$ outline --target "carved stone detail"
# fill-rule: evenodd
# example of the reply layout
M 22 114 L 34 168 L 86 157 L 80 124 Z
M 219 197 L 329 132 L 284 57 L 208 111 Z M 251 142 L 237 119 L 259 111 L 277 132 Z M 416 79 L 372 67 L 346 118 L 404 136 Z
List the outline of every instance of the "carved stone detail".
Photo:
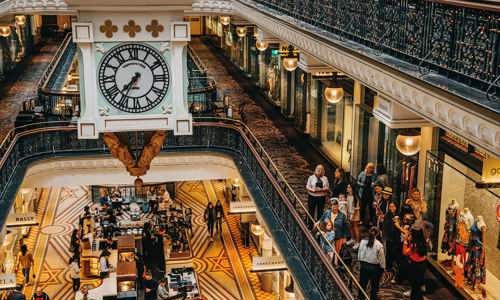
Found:
M 251 8 L 236 0 L 233 4 L 234 11 L 260 27 L 265 31 L 271 33 L 281 40 L 287 41 L 335 68 L 339 70 L 398 103 L 433 123 L 462 137 L 484 148 L 492 153 L 500 153 L 500 127 L 498 119 L 494 120 L 471 109 L 458 105 L 441 93 L 437 93 L 418 80 L 404 78 L 397 72 L 374 64 L 367 59 L 360 58 L 338 47 L 332 43 L 326 43 L 295 29 L 294 27 L 260 12 L 254 8 Z M 250 1 L 245 1 L 253 5 L 257 5 Z
M 144 146 L 140 156 L 137 161 L 135 161 L 127 145 L 122 143 L 116 134 L 112 133 L 104 133 L 103 140 L 113 156 L 123 163 L 130 175 L 136 177 L 145 175 L 149 169 L 153 158 L 159 154 L 162 146 L 166 138 L 166 131 L 157 131 L 152 136 L 148 144 Z
M 147 32 L 151 32 L 152 36 L 152 37 L 156 38 L 160 35 L 158 34 L 164 31 L 164 26 L 160 24 L 159 24 L 158 20 L 154 19 L 151 22 L 151 24 L 146 26 L 146 30 Z

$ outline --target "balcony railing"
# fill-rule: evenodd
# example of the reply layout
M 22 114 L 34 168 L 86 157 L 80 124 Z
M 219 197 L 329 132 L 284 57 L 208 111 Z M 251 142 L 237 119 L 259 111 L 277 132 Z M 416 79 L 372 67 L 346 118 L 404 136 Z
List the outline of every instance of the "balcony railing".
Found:
M 284 238 L 288 243 L 287 255 L 282 255 L 297 279 L 302 281 L 300 285 L 307 299 L 321 300 L 354 299 L 354 294 L 347 286 L 347 282 L 357 282 L 347 267 L 339 274 L 330 260 L 311 233 L 300 211 L 306 211 L 303 205 L 249 128 L 235 120 L 205 118 L 195 120 L 193 136 L 180 136 L 168 135 L 161 151 L 167 152 L 174 151 L 221 151 L 231 155 L 248 185 L 250 191 L 257 193 L 256 201 L 259 209 L 270 213 L 263 213 L 264 218 L 272 218 L 280 237 L 274 237 L 282 242 Z M 20 183 L 27 165 L 31 162 L 49 157 L 58 157 L 66 155 L 110 154 L 101 139 L 91 140 L 78 140 L 76 127 L 63 122 L 33 124 L 13 129 L 0 146 L 0 220 L 3 224 Z M 367 297 L 363 291 L 361 296 Z M 305 281 L 308 285 L 302 286 Z
M 500 6 L 490 1 L 418 0 L 253 0 L 267 8 L 335 34 L 341 39 L 345 38 L 415 65 L 424 70 L 430 69 L 448 78 L 479 89 L 492 95 L 500 93 Z
M 72 41 L 71 33 L 68 33 L 40 79 L 38 83 L 38 97 L 24 102 L 23 106 L 25 110 L 32 111 L 37 106 L 43 108 L 43 112 L 50 116 L 58 116 L 59 118 L 66 119 L 70 118 L 74 112 L 78 111 L 80 104 L 80 91 L 67 91 L 60 89 L 54 88 L 53 83 L 63 70 L 60 66 L 66 63 L 66 59 L 73 59 L 76 45 Z M 188 97 L 187 101 L 189 106 L 193 106 L 196 113 L 210 112 L 212 103 L 217 101 L 217 92 L 215 80 L 207 76 L 206 71 L 198 57 L 191 51 L 189 51 L 188 66 L 189 74 Z

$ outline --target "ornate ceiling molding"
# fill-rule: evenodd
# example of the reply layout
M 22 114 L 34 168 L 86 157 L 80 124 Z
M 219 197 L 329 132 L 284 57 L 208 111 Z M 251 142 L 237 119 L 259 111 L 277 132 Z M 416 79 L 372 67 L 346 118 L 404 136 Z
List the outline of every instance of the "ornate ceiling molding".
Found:
M 234 11 L 252 22 L 264 30 L 314 56 L 325 63 L 345 73 L 388 98 L 396 102 L 440 127 L 450 131 L 495 154 L 500 153 L 500 117 L 492 118 L 466 107 L 457 104 L 443 93 L 438 93 L 431 89 L 421 82 L 402 77 L 398 72 L 379 66 L 366 59 L 360 58 L 333 44 L 320 41 L 313 36 L 297 30 L 289 23 L 263 13 L 256 9 L 257 5 L 250 1 L 245 0 L 248 4 L 238 1 L 233 2 Z
M 0 16 L 14 14 L 75 14 L 76 12 L 72 9 L 68 8 L 68 6 L 64 0 L 6 0 L 0 4 Z
M 215 14 L 233 14 L 232 2 L 225 0 L 197 0 L 192 5 L 192 12 L 198 13 Z

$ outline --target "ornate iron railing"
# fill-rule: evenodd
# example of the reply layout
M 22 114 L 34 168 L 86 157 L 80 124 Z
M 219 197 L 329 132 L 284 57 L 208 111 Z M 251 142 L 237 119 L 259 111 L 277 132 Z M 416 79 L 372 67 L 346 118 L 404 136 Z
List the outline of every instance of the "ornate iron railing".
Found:
M 285 234 L 300 261 L 302 268 L 306 270 L 306 274 L 294 274 L 298 276 L 307 276 L 313 285 L 302 291 L 308 299 L 354 299 L 353 293 L 348 289 L 344 281 L 347 275 L 349 280 L 357 282 L 348 269 L 342 274 L 337 273 L 330 259 L 324 252 L 313 236 L 298 210 L 305 209 L 299 199 L 248 127 L 238 121 L 223 119 L 205 119 L 196 119 L 192 136 L 180 136 L 168 135 L 162 151 L 180 151 L 184 150 L 221 151 L 232 154 L 240 170 L 247 175 L 245 179 L 255 185 L 279 225 L 280 231 Z M 38 159 L 69 154 L 109 154 L 102 140 L 78 140 L 76 127 L 61 122 L 51 123 L 33 124 L 12 130 L 0 146 L 2 156 L 0 162 L 0 219 L 3 224 L 12 202 L 13 195 L 19 186 L 27 164 Z M 288 264 L 297 264 L 296 258 L 284 256 Z
M 296 19 L 385 53 L 421 67 L 431 69 L 449 78 L 491 93 L 500 94 L 500 7 L 483 1 L 411 0 L 253 0 L 261 5 Z

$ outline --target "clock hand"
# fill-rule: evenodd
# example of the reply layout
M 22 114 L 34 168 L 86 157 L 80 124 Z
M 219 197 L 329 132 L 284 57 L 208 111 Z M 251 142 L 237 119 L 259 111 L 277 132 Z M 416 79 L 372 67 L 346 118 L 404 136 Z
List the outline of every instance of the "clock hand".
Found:
M 134 85 L 136 84 L 141 75 L 140 73 L 136 72 L 129 83 L 123 87 L 126 89 L 125 96 L 126 98 L 128 95 L 128 94 L 133 86 Z

